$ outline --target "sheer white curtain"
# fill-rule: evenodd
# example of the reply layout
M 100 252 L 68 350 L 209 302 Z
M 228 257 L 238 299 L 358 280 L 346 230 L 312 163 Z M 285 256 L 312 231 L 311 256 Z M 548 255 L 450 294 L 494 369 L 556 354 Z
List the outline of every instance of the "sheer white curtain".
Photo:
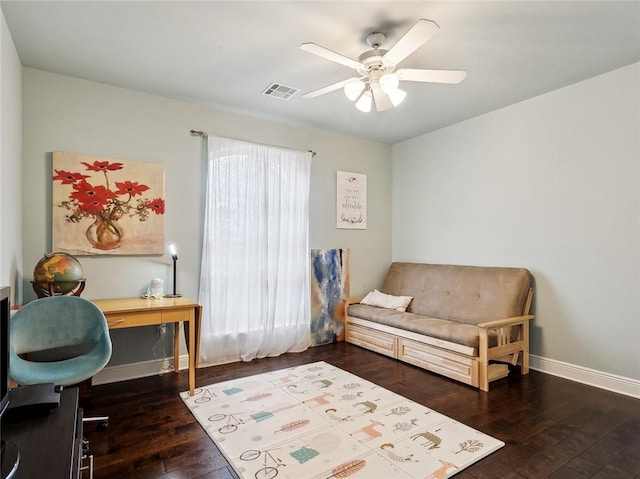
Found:
M 203 308 L 200 350 L 200 364 L 205 366 L 301 351 L 310 346 L 310 256 L 308 234 L 308 211 L 311 153 L 295 151 L 213 136 L 209 136 L 207 186 L 199 301 Z

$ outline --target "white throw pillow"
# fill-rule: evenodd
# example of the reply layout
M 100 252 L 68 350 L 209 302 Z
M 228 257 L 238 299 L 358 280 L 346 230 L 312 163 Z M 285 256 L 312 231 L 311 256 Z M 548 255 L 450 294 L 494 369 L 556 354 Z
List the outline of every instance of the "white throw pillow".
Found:
M 396 310 L 404 312 L 413 298 L 409 296 L 397 296 L 386 294 L 375 289 L 366 295 L 360 302 L 362 304 Z

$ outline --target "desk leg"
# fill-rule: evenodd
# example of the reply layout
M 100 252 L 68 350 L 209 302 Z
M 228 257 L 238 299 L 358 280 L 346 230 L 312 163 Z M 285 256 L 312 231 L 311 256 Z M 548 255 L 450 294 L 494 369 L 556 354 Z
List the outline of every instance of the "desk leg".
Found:
M 180 322 L 173 323 L 174 335 L 174 372 L 177 373 L 179 372 L 179 362 L 180 354 L 179 356 L 180 345 L 179 338 Z
M 189 366 L 189 387 L 190 395 L 193 396 L 195 388 L 195 360 L 197 352 L 196 344 L 195 339 L 195 327 L 197 311 L 194 311 L 194 316 L 192 317 L 190 322 L 192 323 L 189 328 L 189 344 L 195 346 L 189 348 L 188 354 Z
M 188 351 L 191 351 L 192 347 L 191 345 L 194 344 L 193 348 L 193 352 L 195 355 L 195 367 L 198 368 L 199 366 L 199 352 L 201 336 L 202 312 L 202 306 L 198 305 L 198 306 L 194 308 L 194 313 L 195 317 L 193 322 L 195 329 L 195 342 L 190 341 L 189 331 L 190 323 L 185 322 L 185 328 L 184 335 L 185 341 Z
M 202 310 L 202 306 L 198 306 L 196 309 L 196 318 L 195 322 L 196 334 L 194 351 L 195 353 L 195 365 L 197 369 L 199 366 L 199 353 L 201 334 Z

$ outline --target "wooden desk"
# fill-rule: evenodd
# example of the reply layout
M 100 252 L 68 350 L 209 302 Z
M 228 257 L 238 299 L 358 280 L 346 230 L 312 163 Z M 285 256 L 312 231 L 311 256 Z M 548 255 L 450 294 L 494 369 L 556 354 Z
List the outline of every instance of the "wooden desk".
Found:
M 190 395 L 194 395 L 195 383 L 195 369 L 198 355 L 200 326 L 202 307 L 191 299 L 181 297 L 179 298 L 164 298 L 160 299 L 130 298 L 92 300 L 104 313 L 110 329 L 114 329 L 155 325 L 159 325 L 163 323 L 178 323 L 183 322 L 187 333 L 188 358 L 189 366 L 189 387 Z M 177 373 L 179 369 L 179 329 L 176 324 L 174 328 L 174 369 Z

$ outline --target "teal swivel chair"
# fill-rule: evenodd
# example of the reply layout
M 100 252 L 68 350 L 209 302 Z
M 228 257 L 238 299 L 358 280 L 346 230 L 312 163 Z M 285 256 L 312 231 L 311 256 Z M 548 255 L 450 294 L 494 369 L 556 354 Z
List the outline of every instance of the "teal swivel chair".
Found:
M 108 363 L 112 352 L 112 346 L 107 323 L 104 314 L 96 305 L 85 299 L 75 296 L 53 296 L 32 301 L 17 311 L 10 321 L 10 337 L 9 366 L 11 379 L 20 386 L 49 383 L 61 386 L 67 386 L 80 383 L 92 377 Z M 48 360 L 29 360 L 38 353 L 53 353 L 63 350 L 67 352 L 62 359 Z M 101 418 L 106 425 L 107 418 Z M 76 351 L 71 355 L 67 351 Z

